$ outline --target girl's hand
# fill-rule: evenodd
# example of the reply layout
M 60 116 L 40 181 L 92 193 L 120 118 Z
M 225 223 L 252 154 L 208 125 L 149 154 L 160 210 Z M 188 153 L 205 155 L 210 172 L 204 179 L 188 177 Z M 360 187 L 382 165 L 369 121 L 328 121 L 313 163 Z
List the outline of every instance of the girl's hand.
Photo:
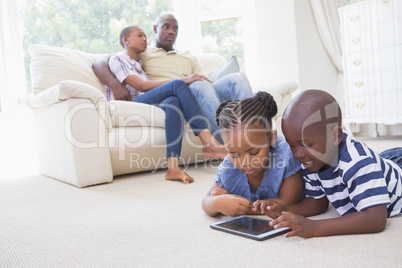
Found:
M 250 210 L 252 205 L 250 201 L 245 198 L 235 195 L 220 195 L 216 197 L 215 196 L 217 203 L 217 208 L 219 212 L 225 215 L 233 217 L 247 214 Z
M 263 213 L 260 208 L 261 208 L 261 204 L 264 202 L 270 201 L 268 200 L 270 199 L 267 199 L 263 200 L 259 200 L 255 201 L 252 205 L 252 211 L 256 212 L 260 211 L 261 213 L 262 215 Z
M 302 216 L 289 212 L 284 211 L 280 217 L 270 222 L 270 226 L 274 227 L 276 229 L 280 228 L 287 227 L 293 230 L 286 234 L 286 238 L 294 236 L 299 236 L 305 238 L 313 237 L 314 235 L 315 226 L 316 222 L 308 219 Z
M 218 185 L 211 191 L 210 195 L 214 197 L 220 195 L 227 194 L 231 194 L 228 191 L 222 188 Z
M 286 211 L 286 207 L 282 205 L 274 199 L 267 199 L 261 201 L 260 206 L 261 214 L 265 214 L 269 217 L 273 219 L 275 219 L 281 216 L 283 211 Z
M 180 78 L 188 85 L 196 81 L 200 81 L 205 80 L 209 82 L 211 82 L 206 76 L 198 74 L 194 74 L 187 76 L 188 77 Z

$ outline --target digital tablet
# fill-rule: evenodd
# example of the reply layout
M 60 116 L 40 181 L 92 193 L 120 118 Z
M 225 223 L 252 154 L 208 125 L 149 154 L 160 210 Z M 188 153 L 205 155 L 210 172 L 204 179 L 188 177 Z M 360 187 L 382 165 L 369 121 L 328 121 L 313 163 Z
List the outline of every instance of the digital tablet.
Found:
M 286 228 L 275 229 L 269 225 L 270 220 L 248 216 L 241 216 L 232 218 L 210 224 L 210 228 L 238 235 L 260 241 L 277 236 L 288 232 L 292 229 Z

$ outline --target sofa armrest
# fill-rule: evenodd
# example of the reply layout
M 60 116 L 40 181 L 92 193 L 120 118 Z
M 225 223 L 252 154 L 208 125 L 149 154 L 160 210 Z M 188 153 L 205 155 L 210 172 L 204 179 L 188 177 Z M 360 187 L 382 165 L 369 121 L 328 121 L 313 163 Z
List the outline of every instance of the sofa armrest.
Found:
M 35 119 L 35 125 L 37 134 L 38 154 L 41 174 L 45 175 L 76 186 L 81 187 L 109 182 L 113 181 L 113 174 L 109 148 L 108 144 L 109 132 L 98 108 L 89 99 L 83 98 L 71 98 L 54 104 L 45 106 L 40 108 L 32 109 Z
M 96 88 L 88 84 L 77 81 L 70 80 L 66 80 L 57 84 L 52 87 L 37 94 L 31 94 L 21 97 L 18 101 L 20 105 L 27 107 L 31 109 L 39 109 L 65 101 L 69 99 L 77 98 L 80 99 L 86 99 L 92 103 L 96 108 L 100 116 L 105 123 L 108 128 L 112 127 L 111 124 L 110 114 L 106 108 L 106 100 L 103 94 Z
M 41 108 L 72 98 L 80 98 L 89 99 L 92 103 L 96 104 L 105 99 L 104 95 L 96 88 L 88 84 L 77 81 L 69 80 L 65 80 L 37 94 L 30 94 L 21 98 L 17 101 L 22 105 L 31 108 Z

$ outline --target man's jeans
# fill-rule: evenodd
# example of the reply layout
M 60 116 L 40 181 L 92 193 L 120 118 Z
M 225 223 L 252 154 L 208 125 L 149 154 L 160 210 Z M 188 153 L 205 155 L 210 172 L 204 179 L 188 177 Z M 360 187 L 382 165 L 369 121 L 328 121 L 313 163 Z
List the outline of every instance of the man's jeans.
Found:
M 206 81 L 199 81 L 191 83 L 189 87 L 194 97 L 201 112 L 201 114 L 205 116 L 210 124 L 208 127 L 212 134 L 219 142 L 223 144 L 220 132 L 215 119 L 215 113 L 220 103 L 226 100 L 230 99 L 234 100 L 248 98 L 253 96 L 252 89 L 246 76 L 242 73 L 233 73 L 225 76 L 216 81 L 212 84 Z

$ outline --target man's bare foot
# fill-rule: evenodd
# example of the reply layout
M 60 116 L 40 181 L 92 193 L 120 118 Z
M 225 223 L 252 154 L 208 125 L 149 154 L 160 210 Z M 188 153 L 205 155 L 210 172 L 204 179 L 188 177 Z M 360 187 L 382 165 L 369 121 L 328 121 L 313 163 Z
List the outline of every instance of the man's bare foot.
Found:
M 166 171 L 165 179 L 168 180 L 179 181 L 183 181 L 184 184 L 188 184 L 193 182 L 194 180 L 194 179 L 184 172 L 184 171 L 177 167 L 178 168 L 168 168 L 167 173 Z
M 215 158 L 224 159 L 228 154 L 225 148 L 219 148 L 211 146 L 212 147 L 204 147 L 203 149 L 203 153 L 205 157 Z
M 203 153 L 205 157 L 215 158 L 224 159 L 227 155 L 228 154 L 224 146 L 221 144 L 213 137 L 208 129 L 206 129 L 197 134 L 203 144 Z

